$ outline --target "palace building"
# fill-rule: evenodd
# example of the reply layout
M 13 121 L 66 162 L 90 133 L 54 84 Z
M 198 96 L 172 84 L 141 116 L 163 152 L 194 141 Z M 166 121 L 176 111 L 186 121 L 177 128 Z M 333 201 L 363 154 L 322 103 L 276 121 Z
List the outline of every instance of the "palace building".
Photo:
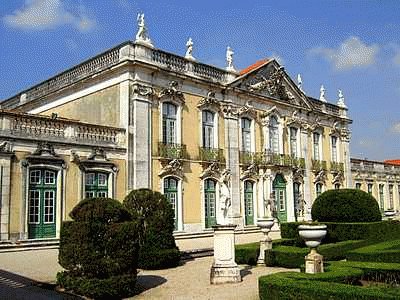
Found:
M 193 56 L 193 42 L 189 39 L 185 56 L 180 56 L 155 48 L 148 37 L 142 16 L 136 40 L 123 43 L 16 95 L 0 103 L 0 179 L 0 241 L 19 241 L 58 238 L 61 222 L 68 219 L 70 210 L 84 197 L 111 197 L 122 201 L 131 189 L 149 188 L 165 194 L 175 210 L 176 234 L 199 234 L 210 231 L 216 220 L 216 215 L 226 203 L 220 203 L 221 176 L 226 173 L 230 176 L 228 204 L 230 221 L 238 225 L 237 229 L 255 228 L 257 219 L 264 216 L 266 203 L 274 203 L 277 219 L 281 222 L 309 219 L 312 201 L 326 189 L 353 187 L 351 175 L 357 162 L 349 163 L 350 122 L 342 93 L 337 104 L 327 103 L 322 87 L 319 100 L 306 95 L 301 86 L 301 80 L 296 84 L 275 59 L 262 60 L 239 72 L 234 69 L 232 48 L 227 50 L 227 69 L 222 69 L 199 62 Z M 366 185 L 367 179 L 359 182 Z

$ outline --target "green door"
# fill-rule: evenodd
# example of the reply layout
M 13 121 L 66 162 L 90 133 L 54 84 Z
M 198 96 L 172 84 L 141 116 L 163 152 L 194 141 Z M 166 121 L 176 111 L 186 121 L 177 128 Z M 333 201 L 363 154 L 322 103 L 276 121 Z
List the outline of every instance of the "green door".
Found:
M 51 238 L 56 236 L 56 196 L 57 192 L 56 181 L 57 174 L 56 171 L 45 169 L 31 169 L 29 172 L 28 208 L 28 239 Z
M 249 181 L 245 181 L 244 184 L 244 194 L 245 214 L 245 225 L 254 225 L 254 219 L 253 200 L 253 183 Z
M 286 190 L 286 183 L 282 175 L 278 174 L 275 178 L 273 182 L 273 190 L 274 190 L 277 212 L 277 217 L 280 222 L 286 222 L 287 220 L 287 211 Z
M 205 228 L 209 228 L 212 226 L 216 224 L 216 188 L 215 190 L 216 183 L 215 181 L 211 179 L 207 179 L 204 183 L 204 195 L 205 203 L 204 201 L 205 209 Z
M 177 215 L 178 209 L 178 191 L 177 186 L 178 188 L 178 182 L 175 178 L 171 177 L 167 177 L 169 178 L 164 179 L 164 194 L 169 201 L 174 211 L 174 216 L 175 230 L 179 229 L 178 228 L 178 213 Z

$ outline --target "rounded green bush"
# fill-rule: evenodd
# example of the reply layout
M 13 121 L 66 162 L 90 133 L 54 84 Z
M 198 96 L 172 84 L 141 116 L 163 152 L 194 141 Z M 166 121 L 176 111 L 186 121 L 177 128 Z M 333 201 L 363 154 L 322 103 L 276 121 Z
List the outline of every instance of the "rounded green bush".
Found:
M 174 212 L 172 206 L 162 194 L 148 189 L 138 189 L 130 192 L 126 197 L 123 204 L 129 211 L 134 219 L 137 219 L 140 227 L 140 238 L 139 236 L 140 248 L 138 266 L 144 269 L 159 269 L 177 266 L 180 260 L 180 252 L 176 245 L 173 233 L 175 227 L 174 222 Z
M 321 194 L 313 203 L 311 214 L 314 221 L 323 222 L 375 222 L 381 220 L 381 215 L 378 204 L 375 198 L 369 194 L 361 190 L 355 189 L 341 189 L 339 190 L 329 190 Z
M 83 295 L 96 298 L 119 298 L 127 296 L 133 291 L 137 273 L 137 266 L 139 247 L 139 227 L 137 222 L 133 221 L 128 211 L 116 200 L 104 198 L 83 199 L 73 210 L 70 216 L 75 220 L 63 222 L 60 230 L 59 263 L 66 270 L 58 274 L 58 284 L 62 287 Z

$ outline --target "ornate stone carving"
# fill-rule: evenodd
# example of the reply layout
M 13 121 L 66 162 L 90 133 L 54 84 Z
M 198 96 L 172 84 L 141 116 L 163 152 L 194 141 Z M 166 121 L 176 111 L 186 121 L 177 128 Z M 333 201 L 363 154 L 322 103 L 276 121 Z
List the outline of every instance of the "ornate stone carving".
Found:
M 325 182 L 327 178 L 327 176 L 325 170 L 320 170 L 316 175 L 315 180 L 314 178 L 314 183 L 320 182 L 325 183 Z
M 181 178 L 183 178 L 183 166 L 181 161 L 177 159 L 174 159 L 169 162 L 169 163 L 165 165 L 158 175 L 161 177 L 163 177 L 167 175 L 175 175 Z
M 13 152 L 12 149 L 12 145 L 11 143 L 7 141 L 4 141 L 0 143 L 0 152 L 3 153 L 9 153 Z
M 235 106 L 232 104 L 221 104 L 221 111 L 223 114 L 225 119 L 226 118 L 238 118 L 239 114 L 239 110 L 237 106 Z
M 97 147 L 98 148 L 93 148 L 91 153 L 88 157 L 87 159 L 90 160 L 99 160 L 106 161 L 108 160 L 107 157 L 105 150 L 101 148 Z
M 238 114 L 239 116 L 248 115 L 252 117 L 253 119 L 257 119 L 257 112 L 251 104 L 251 101 L 247 101 L 246 104 L 238 109 Z
M 305 170 L 298 168 L 293 171 L 293 181 L 297 182 L 304 183 L 304 171 Z
M 339 89 L 338 92 L 338 99 L 339 97 L 337 104 L 340 107 L 345 109 L 348 107 L 345 104 L 345 100 L 342 90 Z
M 152 87 L 143 85 L 136 83 L 132 86 L 132 92 L 141 96 L 150 96 L 154 94 L 154 90 Z
M 233 57 L 234 53 L 232 49 L 228 46 L 226 52 L 226 59 L 227 65 L 226 69 L 227 71 L 231 71 L 235 72 L 236 71 L 233 65 Z
M 205 179 L 203 178 L 211 177 L 216 178 L 220 178 L 221 174 L 220 166 L 219 163 L 215 162 L 213 162 L 201 173 L 200 178 Z
M 251 164 L 251 165 L 247 167 L 240 178 L 242 180 L 246 179 L 251 178 L 255 180 L 257 180 L 259 178 L 258 173 L 258 166 L 254 163 Z
M 168 86 L 167 88 L 162 89 L 160 93 L 159 94 L 159 98 L 161 99 L 165 97 L 168 97 L 181 103 L 182 105 L 185 101 L 185 100 L 182 92 L 178 90 L 178 87 L 179 85 L 177 81 L 171 81 Z
M 348 142 L 349 142 L 351 138 L 351 134 L 350 130 L 346 128 L 342 128 L 340 131 L 340 135 L 343 141 Z
M 342 184 L 344 180 L 344 177 L 343 172 L 339 171 L 334 177 L 332 181 L 332 184 L 338 183 Z
M 47 142 L 39 142 L 37 146 L 37 148 L 33 153 L 33 155 L 40 156 L 46 155 L 49 156 L 57 156 L 57 154 L 55 152 L 54 147 L 51 143 Z
M 213 107 L 218 108 L 220 105 L 219 101 L 215 98 L 215 92 L 209 91 L 207 94 L 207 96 L 201 99 L 200 100 L 197 105 L 198 108 L 201 109 L 205 107 L 209 106 Z
M 186 43 L 186 49 L 187 47 L 185 57 L 186 59 L 194 61 L 195 59 L 192 54 L 193 50 L 193 42 L 191 36 Z
M 327 102 L 326 98 L 325 97 L 325 93 L 326 91 L 323 85 L 321 85 L 320 90 L 320 95 L 319 100 L 323 102 Z

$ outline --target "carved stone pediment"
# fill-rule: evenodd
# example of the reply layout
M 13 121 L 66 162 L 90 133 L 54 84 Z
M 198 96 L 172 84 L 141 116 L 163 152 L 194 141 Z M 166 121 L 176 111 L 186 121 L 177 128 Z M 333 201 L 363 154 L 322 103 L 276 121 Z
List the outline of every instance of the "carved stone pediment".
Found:
M 174 175 L 180 178 L 183 178 L 183 165 L 181 161 L 177 159 L 172 159 L 168 164 L 164 165 L 162 169 L 159 173 L 158 175 L 161 177 L 163 177 L 169 175 Z
M 161 90 L 159 94 L 159 99 L 168 98 L 169 98 L 178 102 L 181 104 L 185 103 L 185 100 L 182 92 L 178 90 L 178 87 L 179 85 L 177 81 L 171 81 L 168 86 L 168 87 Z
M 250 101 L 247 101 L 245 105 L 241 107 L 240 106 L 238 110 L 238 114 L 239 116 L 243 116 L 247 115 L 251 117 L 256 120 L 257 118 L 257 112 L 253 106 L 252 106 Z
M 209 177 L 217 178 L 217 179 L 221 177 L 221 173 L 220 164 L 216 162 L 213 162 L 201 173 L 199 177 L 202 179 Z
M 235 86 L 263 96 L 275 98 L 309 109 L 312 107 L 302 91 L 297 86 L 290 78 L 282 66 L 281 66 L 274 60 L 261 67 L 250 72 L 240 80 L 234 83 Z
M 104 161 L 108 161 L 106 153 L 104 149 L 100 148 L 93 148 L 91 154 L 89 155 L 87 159 L 89 160 Z
M 245 170 L 240 178 L 242 180 L 248 179 L 252 179 L 256 180 L 259 178 L 258 171 L 258 166 L 254 163 L 253 163 L 245 169 Z
M 2 141 L 0 144 L 0 154 L 11 154 L 15 152 L 12 149 L 12 144 L 8 141 Z
M 342 184 L 344 180 L 344 178 L 343 171 L 342 173 L 341 171 L 337 173 L 334 177 L 332 181 L 332 185 L 333 184 L 339 183 Z
M 216 99 L 215 94 L 215 92 L 209 91 L 207 94 L 207 96 L 203 98 L 198 102 L 197 106 L 199 109 L 203 109 L 209 107 L 211 107 L 217 110 L 220 106 L 220 102 Z
M 136 83 L 132 85 L 132 90 L 133 94 L 137 94 L 141 96 L 150 96 L 154 94 L 154 90 L 152 87 Z
M 27 156 L 26 159 L 28 163 L 33 163 L 31 164 L 38 163 L 59 164 L 63 165 L 64 167 L 65 163 L 64 160 L 60 156 L 56 154 L 53 144 L 52 144 L 48 142 L 39 142 L 36 149 L 32 154 Z
M 296 182 L 304 183 L 304 170 L 303 170 L 299 168 L 293 171 L 293 181 Z
M 80 168 L 80 169 L 85 171 L 88 169 L 99 168 L 106 169 L 110 169 L 114 172 L 118 172 L 118 167 L 112 162 L 108 159 L 105 150 L 101 148 L 93 148 L 91 153 L 85 158 L 82 159 L 74 150 L 71 150 L 70 155 L 70 161 L 76 163 Z

